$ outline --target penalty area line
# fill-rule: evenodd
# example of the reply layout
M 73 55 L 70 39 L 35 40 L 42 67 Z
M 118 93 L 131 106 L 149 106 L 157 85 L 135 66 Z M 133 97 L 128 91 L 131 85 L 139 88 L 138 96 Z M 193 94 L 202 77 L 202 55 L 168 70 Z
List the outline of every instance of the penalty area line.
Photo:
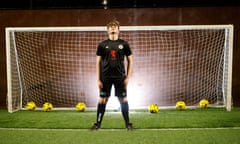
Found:
M 105 128 L 97 130 L 83 129 L 62 129 L 40 128 L 0 128 L 0 130 L 4 130 L 19 131 L 128 131 L 127 129 L 121 128 L 123 129 L 117 128 L 115 129 Z M 137 128 L 130 131 L 190 131 L 197 130 L 195 131 L 208 130 L 228 130 L 235 129 L 240 130 L 240 127 L 220 127 L 216 128 L 148 128 L 150 129 L 144 128 Z
M 149 129 L 136 129 L 139 130 L 148 131 L 146 130 L 154 131 L 188 131 L 195 130 L 199 131 L 204 130 L 224 130 L 235 129 L 239 130 L 238 129 L 240 130 L 240 127 L 220 127 L 216 128 L 161 128 L 157 129 L 153 128 Z

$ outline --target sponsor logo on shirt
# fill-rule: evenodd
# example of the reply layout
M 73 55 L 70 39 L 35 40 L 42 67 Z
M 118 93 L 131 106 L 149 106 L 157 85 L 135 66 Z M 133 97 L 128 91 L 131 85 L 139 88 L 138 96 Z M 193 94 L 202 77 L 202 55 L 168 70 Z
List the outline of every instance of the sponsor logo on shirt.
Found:
M 117 56 L 116 58 L 117 52 L 116 50 L 111 50 L 110 55 L 111 53 L 111 60 L 116 60 Z

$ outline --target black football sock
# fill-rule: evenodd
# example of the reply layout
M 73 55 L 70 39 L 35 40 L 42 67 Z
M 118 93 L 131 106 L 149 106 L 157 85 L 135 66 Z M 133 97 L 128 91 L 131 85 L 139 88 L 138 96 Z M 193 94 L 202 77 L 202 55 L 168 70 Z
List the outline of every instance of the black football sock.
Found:
M 97 120 L 96 121 L 99 126 L 100 126 L 105 112 L 106 104 L 100 104 L 99 102 L 97 109 Z
M 129 123 L 129 107 L 128 102 L 121 102 L 121 109 L 123 117 L 125 121 L 125 124 L 128 125 Z

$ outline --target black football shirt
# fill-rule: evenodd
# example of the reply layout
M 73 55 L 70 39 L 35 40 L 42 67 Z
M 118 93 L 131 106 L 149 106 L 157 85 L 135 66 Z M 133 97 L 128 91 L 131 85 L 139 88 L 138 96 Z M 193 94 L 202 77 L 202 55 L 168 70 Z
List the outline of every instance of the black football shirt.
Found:
M 105 40 L 98 45 L 96 54 L 97 56 L 101 56 L 102 59 L 101 64 L 101 79 L 106 79 L 113 78 L 120 79 L 125 77 L 125 71 L 124 60 L 125 56 L 128 56 L 132 54 L 131 50 L 128 43 L 125 41 L 121 39 L 120 39 L 113 41 L 109 39 L 108 39 L 106 40 Z

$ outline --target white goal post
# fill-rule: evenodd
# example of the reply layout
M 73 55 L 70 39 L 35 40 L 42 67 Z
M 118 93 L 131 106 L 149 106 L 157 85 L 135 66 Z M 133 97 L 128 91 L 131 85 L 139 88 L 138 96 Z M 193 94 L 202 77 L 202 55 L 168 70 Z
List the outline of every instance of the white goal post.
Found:
M 128 41 L 133 52 L 134 70 L 128 88 L 128 96 L 130 109 L 147 107 L 150 103 L 156 103 L 161 107 L 173 107 L 177 101 L 182 100 L 190 107 L 196 107 L 201 99 L 208 99 L 211 105 L 225 107 L 227 111 L 231 111 L 232 103 L 232 79 L 233 25 L 174 25 L 170 26 L 121 26 L 120 38 Z M 96 27 L 10 27 L 6 28 L 6 46 L 7 68 L 7 103 L 9 112 L 14 112 L 23 109 L 28 101 L 34 101 L 40 108 L 45 101 L 52 102 L 55 108 L 73 108 L 80 101 L 85 102 L 88 107 L 96 107 L 98 93 L 95 74 L 95 64 L 96 50 L 98 43 L 107 38 L 106 28 L 102 26 Z M 109 106 L 115 106 L 115 103 L 109 102 Z

